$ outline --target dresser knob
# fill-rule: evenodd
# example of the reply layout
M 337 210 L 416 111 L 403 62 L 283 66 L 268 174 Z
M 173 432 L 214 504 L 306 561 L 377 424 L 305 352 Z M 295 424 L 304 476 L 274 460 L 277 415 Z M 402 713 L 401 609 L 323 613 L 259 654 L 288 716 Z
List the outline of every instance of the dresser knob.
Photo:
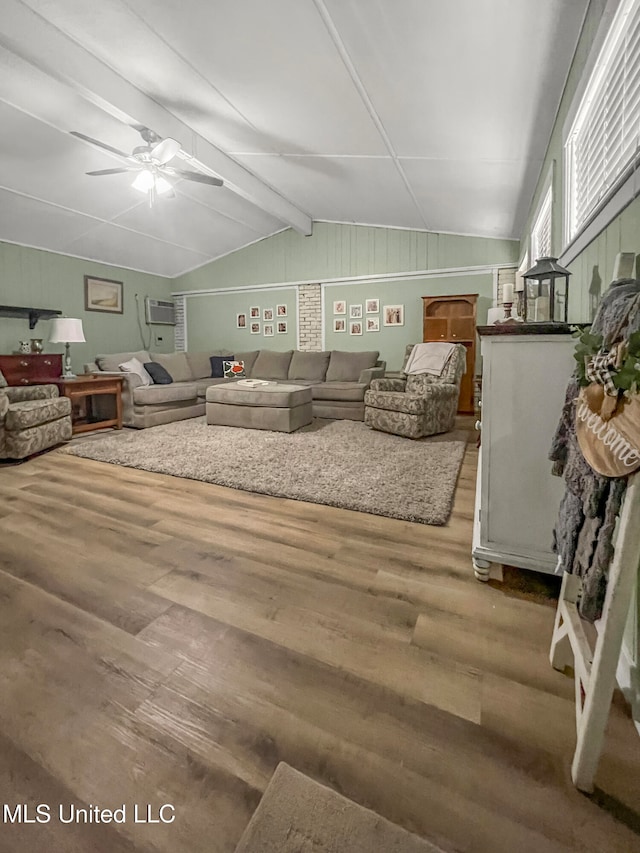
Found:
M 48 359 L 45 359 L 44 362 L 45 365 L 50 366 L 51 366 L 52 362 Z
M 20 383 L 23 385 L 28 385 L 29 383 L 28 379 L 26 378 L 21 378 Z
M 481 422 L 480 420 L 476 420 L 475 425 L 475 430 L 477 431 L 481 431 Z
M 29 363 L 27 361 L 23 360 L 22 359 L 19 363 L 21 367 L 28 367 L 29 365 Z
M 443 338 L 446 336 L 443 334 L 441 334 L 440 337 Z

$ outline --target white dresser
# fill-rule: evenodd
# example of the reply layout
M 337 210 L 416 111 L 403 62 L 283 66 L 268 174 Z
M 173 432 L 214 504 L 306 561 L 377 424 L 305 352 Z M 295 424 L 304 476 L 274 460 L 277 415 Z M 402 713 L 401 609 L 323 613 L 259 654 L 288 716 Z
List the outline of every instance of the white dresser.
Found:
M 563 329 L 561 334 L 528 334 L 530 323 L 516 333 L 506 333 L 493 327 L 480 327 L 482 366 L 481 442 L 477 478 L 472 558 L 475 575 L 478 580 L 488 581 L 492 562 L 553 574 L 558 559 L 551 549 L 553 531 L 561 498 L 564 492 L 564 479 L 552 475 L 548 454 L 564 401 L 567 382 L 576 365 L 573 356 L 576 341 Z

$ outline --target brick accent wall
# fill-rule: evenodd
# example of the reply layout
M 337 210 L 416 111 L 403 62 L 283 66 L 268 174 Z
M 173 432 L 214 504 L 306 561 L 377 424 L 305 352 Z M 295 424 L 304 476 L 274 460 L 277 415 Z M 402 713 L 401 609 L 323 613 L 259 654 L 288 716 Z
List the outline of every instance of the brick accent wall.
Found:
M 175 319 L 176 323 L 174 331 L 175 339 L 175 351 L 186 351 L 187 347 L 186 330 L 186 297 L 174 297 L 175 311 Z
M 298 316 L 299 346 L 301 351 L 321 351 L 322 343 L 321 284 L 307 284 L 298 286 Z

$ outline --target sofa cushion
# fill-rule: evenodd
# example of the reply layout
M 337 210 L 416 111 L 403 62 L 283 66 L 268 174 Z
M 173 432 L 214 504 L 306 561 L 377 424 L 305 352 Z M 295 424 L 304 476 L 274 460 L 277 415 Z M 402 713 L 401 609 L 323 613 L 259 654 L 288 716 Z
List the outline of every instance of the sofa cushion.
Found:
M 289 367 L 288 380 L 306 380 L 318 382 L 324 381 L 331 353 L 329 351 L 323 352 L 303 352 L 296 350 L 293 354 Z
M 196 384 L 197 393 L 198 397 L 205 397 L 206 391 L 208 387 L 215 385 L 229 383 L 230 380 L 223 378 L 212 378 L 208 378 L 197 380 L 195 384 Z
M 184 352 L 165 353 L 151 353 L 151 361 L 161 365 L 169 374 L 174 382 L 192 381 L 194 377 Z
M 142 385 L 150 385 L 153 381 L 151 376 L 145 368 L 142 362 L 140 362 L 137 358 L 133 357 L 132 359 L 119 365 L 120 370 L 124 373 L 130 374 L 134 374 L 140 378 Z
M 318 385 L 314 385 L 312 389 L 312 395 L 314 400 L 351 402 L 360 402 L 364 400 L 364 396 L 367 386 L 354 382 L 333 382 L 331 383 L 323 383 Z
M 416 415 L 421 415 L 425 412 L 426 399 L 424 396 L 411 394 L 402 392 L 392 392 L 376 391 L 368 390 L 365 399 L 366 406 L 393 412 Z
M 39 426 L 62 417 L 69 416 L 71 412 L 71 400 L 67 397 L 57 397 L 46 399 L 35 399 L 12 403 L 7 412 L 5 420 L 5 429 L 13 431 L 17 431 Z
M 171 376 L 163 366 L 154 362 L 146 362 L 144 366 L 147 371 L 150 375 L 154 384 L 161 385 L 167 385 L 172 384 L 173 380 Z
M 311 388 L 286 384 L 275 384 L 253 388 L 243 388 L 237 383 L 230 383 L 226 385 L 210 386 L 206 393 L 206 402 L 211 403 L 227 404 L 234 406 L 264 407 L 275 408 L 291 408 L 310 403 L 312 399 Z
M 119 365 L 130 360 L 135 357 L 143 364 L 152 360 L 148 351 L 138 351 L 136 352 L 130 352 L 102 355 L 97 355 L 95 360 L 100 370 L 110 372 L 120 372 Z
M 191 372 L 193 379 L 199 379 L 211 377 L 211 367 L 210 358 L 212 353 L 208 351 L 204 352 L 195 352 L 193 353 L 187 352 L 186 356 Z
M 244 362 L 246 375 L 252 378 L 252 371 L 259 352 L 257 349 L 252 351 L 238 352 L 235 353 L 235 358 Z
M 133 394 L 133 399 L 136 404 L 148 405 L 166 403 L 170 403 L 193 400 L 195 402 L 197 395 L 197 388 L 195 383 L 183 383 L 185 382 L 166 385 L 140 386 L 134 389 Z
M 268 380 L 286 380 L 288 377 L 288 372 L 293 353 L 293 349 L 282 352 L 270 350 L 260 350 L 251 372 L 251 378 L 258 378 Z M 240 354 L 235 354 L 238 358 Z
M 332 350 L 330 359 L 326 375 L 326 382 L 357 382 L 360 376 L 361 371 L 368 368 L 374 367 L 378 359 L 379 355 L 379 351 L 351 352 Z

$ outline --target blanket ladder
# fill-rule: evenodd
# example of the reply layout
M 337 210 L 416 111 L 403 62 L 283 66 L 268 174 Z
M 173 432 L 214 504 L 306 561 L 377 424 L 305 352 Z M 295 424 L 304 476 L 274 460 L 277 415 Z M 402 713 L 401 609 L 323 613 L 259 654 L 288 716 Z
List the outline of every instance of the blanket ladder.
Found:
M 550 660 L 553 667 L 561 671 L 567 666 L 573 665 L 575 677 L 577 743 L 571 770 L 573 783 L 578 789 L 588 793 L 593 792 L 593 782 L 602 748 L 616 677 L 616 673 L 630 601 L 640 562 L 640 472 L 630 476 L 621 513 L 614 557 L 610 569 L 603 611 L 596 642 L 592 650 L 577 608 L 581 585 L 580 577 L 564 572 L 550 652 Z

